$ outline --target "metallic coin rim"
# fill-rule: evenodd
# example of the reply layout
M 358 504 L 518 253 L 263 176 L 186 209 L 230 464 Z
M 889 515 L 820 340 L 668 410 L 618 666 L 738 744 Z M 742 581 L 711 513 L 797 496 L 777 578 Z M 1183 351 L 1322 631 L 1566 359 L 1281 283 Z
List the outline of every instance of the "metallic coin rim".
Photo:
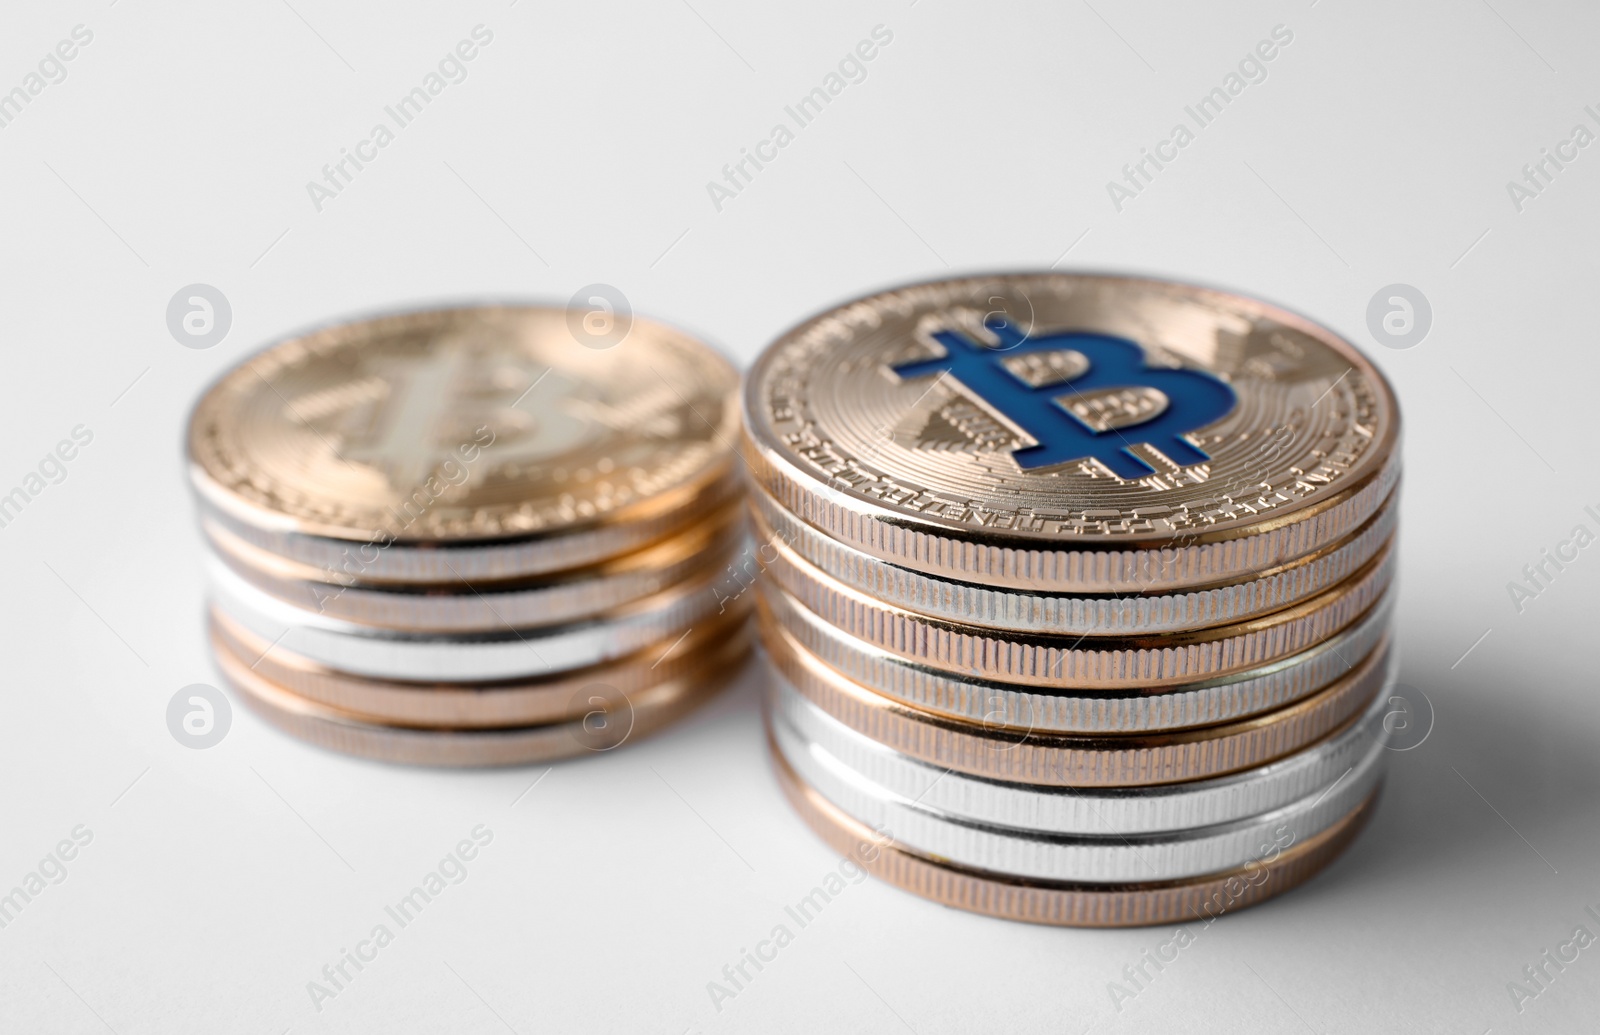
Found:
M 1120 535 L 1115 543 L 1063 543 L 1049 534 L 961 526 L 899 511 L 847 494 L 798 466 L 782 453 L 783 445 L 760 414 L 765 375 L 786 342 L 839 313 L 899 293 L 959 283 L 1038 278 L 1046 273 L 1014 271 L 921 281 L 873 293 L 821 311 L 789 328 L 763 350 L 745 377 L 742 399 L 744 455 L 754 478 L 786 508 L 830 536 L 880 558 L 935 575 L 1023 589 L 1055 589 L 1071 592 L 1146 591 L 1226 581 L 1314 550 L 1365 521 L 1398 480 L 1401 416 L 1393 391 L 1384 375 L 1352 344 L 1308 318 L 1257 299 L 1215 288 L 1155 278 L 1086 272 L 1056 275 L 1064 279 L 1184 292 L 1256 313 L 1320 341 L 1368 378 L 1387 407 L 1386 433 L 1363 461 L 1369 468 L 1352 476 L 1339 490 L 1228 528 L 1178 534 L 1143 532 Z
M 1379 740 L 1369 740 L 1360 759 L 1344 775 L 1275 810 L 1218 824 L 1174 831 L 1098 834 L 1067 834 L 989 825 L 944 814 L 894 794 L 782 726 L 769 730 L 769 737 L 801 780 L 846 815 L 887 834 L 909 851 L 969 868 L 1030 879 L 1090 883 L 1186 879 L 1245 866 L 1263 842 L 1271 844 L 1271 831 L 1287 827 L 1299 837 L 1312 836 L 1338 821 L 1366 798 L 1382 776 L 1386 754 Z
M 547 575 L 595 564 L 688 531 L 698 523 L 699 516 L 736 502 L 742 497 L 742 483 L 732 456 L 685 499 L 639 501 L 654 508 L 629 515 L 629 521 L 589 529 L 553 530 L 476 541 L 383 539 L 379 531 L 346 538 L 311 535 L 293 530 L 252 525 L 230 512 L 197 483 L 197 503 L 202 519 L 212 521 L 257 549 L 318 570 L 336 570 L 351 562 L 351 550 L 372 552 L 359 561 L 365 582 L 406 584 L 504 580 Z
M 1292 606 L 1246 620 L 1204 629 L 1150 635 L 1094 638 L 990 629 L 926 616 L 886 604 L 827 575 L 782 543 L 766 542 L 775 558 L 768 566 L 776 582 L 801 604 L 846 633 L 889 652 L 958 675 L 1032 686 L 1069 687 L 1077 689 L 1158 688 L 1226 676 L 1275 662 L 1330 638 L 1359 619 L 1387 589 L 1396 567 L 1394 539 L 1344 581 Z
M 216 608 L 209 609 L 208 632 L 213 651 L 240 660 L 267 681 L 312 703 L 379 725 L 424 728 L 487 729 L 537 725 L 571 718 L 583 692 L 598 685 L 626 695 L 637 694 L 659 683 L 681 678 L 749 651 L 752 635 L 746 615 L 734 614 L 688 632 L 674 641 L 657 643 L 612 662 L 537 679 L 472 683 L 423 683 L 367 678 L 335 670 L 290 652 L 250 632 Z
M 738 508 L 729 508 L 687 532 L 601 564 L 534 579 L 462 584 L 456 586 L 376 584 L 330 578 L 333 574 L 276 557 L 205 521 L 202 525 L 213 554 L 244 580 L 281 601 L 336 620 L 418 632 L 474 632 L 532 625 L 554 625 L 591 618 L 676 585 L 704 570 L 723 568 L 743 546 L 743 523 Z
M 1302 749 L 1354 723 L 1392 677 L 1393 657 L 1387 637 L 1348 673 L 1313 694 L 1278 709 L 1222 725 L 1167 732 L 1091 736 L 990 728 L 923 712 L 844 678 L 798 644 L 785 630 L 764 623 L 761 637 L 778 675 L 825 712 L 848 727 L 899 752 L 956 771 L 1008 782 L 1075 787 L 1143 786 L 1206 779 L 1257 767 Z
M 1294 845 L 1252 872 L 1250 867 L 1185 881 L 1097 884 L 1027 881 L 960 867 L 911 852 L 844 814 L 802 783 L 774 749 L 769 752 L 778 785 L 802 820 L 831 849 L 854 860 L 875 877 L 923 899 L 996 918 L 1054 926 L 1093 927 L 1134 927 L 1198 921 L 1204 922 L 1281 894 L 1315 876 L 1353 841 L 1373 814 L 1382 786 L 1348 816 L 1315 837 Z
M 1094 789 L 1049 787 L 993 780 L 955 772 L 900 753 L 844 725 L 780 680 L 771 680 L 766 693 L 769 735 L 784 743 L 785 756 L 792 756 L 795 745 L 809 745 L 884 792 L 935 814 L 986 826 L 1044 833 L 1113 836 L 1162 834 L 1237 821 L 1283 808 L 1345 777 L 1383 739 L 1389 699 L 1380 692 L 1357 722 L 1300 751 L 1260 767 L 1209 780 L 1131 788 Z
M 550 762 L 613 749 L 666 728 L 719 693 L 743 667 L 743 658 L 659 684 L 630 698 L 632 724 L 622 743 L 599 749 L 585 739 L 584 719 L 510 728 L 469 730 L 405 728 L 365 722 L 307 700 L 274 685 L 239 661 L 220 653 L 216 659 L 225 681 L 251 710 L 280 731 L 318 747 L 368 759 L 399 764 L 458 767 L 495 767 Z
M 1159 593 L 1107 595 L 1039 593 L 936 577 L 877 558 L 827 536 L 784 509 L 757 485 L 749 492 L 756 537 L 763 545 L 776 540 L 843 585 L 900 609 L 950 622 L 1008 631 L 1091 636 L 1131 636 L 1190 631 L 1247 620 L 1299 603 L 1337 585 L 1373 557 L 1390 538 L 1398 519 L 1398 488 L 1367 522 L 1346 536 L 1288 564 L 1257 573 L 1257 577 L 1222 585 Z
M 203 500 L 240 523 L 264 531 L 347 545 L 371 540 L 373 532 L 303 519 L 264 507 L 240 496 L 216 480 L 194 457 L 194 442 L 212 399 L 241 371 L 271 359 L 277 350 L 303 340 L 426 317 L 437 319 L 452 314 L 537 313 L 555 316 L 576 311 L 567 306 L 514 301 L 483 301 L 437 304 L 340 317 L 299 329 L 272 340 L 248 358 L 219 374 L 200 395 L 186 421 L 185 446 L 191 483 Z M 704 487 L 732 470 L 733 448 L 729 439 L 739 425 L 738 397 L 739 372 L 725 356 L 697 337 L 664 322 L 634 315 L 631 326 L 674 337 L 698 352 L 701 359 L 721 371 L 730 387 L 715 437 L 725 450 L 712 462 L 676 487 L 605 513 L 530 533 L 479 535 L 467 534 L 426 538 L 414 541 L 429 545 L 476 546 L 507 543 L 530 544 L 563 539 L 616 526 L 645 524 L 671 510 L 687 507 Z
M 839 630 L 778 588 L 756 594 L 763 629 L 780 626 L 803 648 L 845 678 L 921 711 L 990 728 L 1087 734 L 1162 732 L 1224 723 L 1269 711 L 1308 696 L 1339 677 L 1369 653 L 1386 631 L 1394 608 L 1394 593 L 1385 594 L 1368 612 L 1340 633 L 1306 650 L 1266 665 L 1226 677 L 1165 688 L 1156 694 L 1137 688 L 1079 693 L 1063 688 L 1023 686 L 963 677 L 900 657 Z
M 710 616 L 709 610 L 745 610 L 749 602 L 735 599 L 730 608 L 713 593 L 717 572 L 708 572 L 604 616 L 557 626 L 472 633 L 420 634 L 325 619 L 281 601 L 253 587 L 216 559 L 207 559 L 213 604 L 253 633 L 330 668 L 379 679 L 459 682 L 529 678 L 587 667 L 627 655 L 663 639 L 670 639 Z

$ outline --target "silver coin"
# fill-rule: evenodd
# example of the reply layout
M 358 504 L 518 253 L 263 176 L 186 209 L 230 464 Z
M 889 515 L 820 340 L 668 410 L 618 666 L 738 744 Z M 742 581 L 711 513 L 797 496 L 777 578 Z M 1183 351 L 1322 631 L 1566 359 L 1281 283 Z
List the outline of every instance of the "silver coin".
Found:
M 491 541 L 442 541 L 416 544 L 375 533 L 370 538 L 353 540 L 328 537 L 254 524 L 255 515 L 236 513 L 236 504 L 211 486 L 203 474 L 190 465 L 201 520 L 213 523 L 264 551 L 319 570 L 340 571 L 356 566 L 364 579 L 374 582 L 419 583 L 454 583 L 530 577 L 595 564 L 686 530 L 697 515 L 712 513 L 740 498 L 741 481 L 733 471 L 704 485 L 689 503 L 623 523 L 604 523 L 568 534 L 532 534 Z
M 873 556 L 826 535 L 783 508 L 766 492 L 756 487 L 751 494 L 757 538 L 765 544 L 781 542 L 837 581 L 893 606 L 948 621 L 1007 630 L 1089 636 L 1119 636 L 1193 630 L 1252 618 L 1296 603 L 1328 589 L 1362 567 L 1385 545 L 1395 528 L 1398 511 L 1395 494 L 1366 523 L 1345 538 L 1308 557 L 1258 573 L 1254 578 L 1219 586 L 1170 593 L 1070 594 L 1026 591 L 936 577 Z
M 707 570 L 723 569 L 744 544 L 742 514 L 726 512 L 708 517 L 706 526 L 595 566 L 531 579 L 471 584 L 446 590 L 440 585 L 371 583 L 287 561 L 264 551 L 209 520 L 201 524 L 214 554 L 247 582 L 281 600 L 327 618 L 417 632 L 480 632 L 557 625 L 594 617 L 666 589 Z
M 1144 882 L 1182 879 L 1244 867 L 1326 830 L 1357 807 L 1378 786 L 1387 755 L 1378 741 L 1369 741 L 1365 754 L 1344 775 L 1283 807 L 1242 819 L 1176 831 L 1094 835 L 1057 833 L 982 823 L 944 813 L 880 785 L 818 747 L 776 739 L 776 748 L 800 778 L 841 811 L 915 852 L 986 872 L 1027 879 L 1100 883 Z
M 838 581 L 780 542 L 766 541 L 771 581 L 834 626 L 912 661 L 935 665 L 961 675 L 1051 689 L 1070 687 L 1086 691 L 1125 689 L 1147 692 L 1234 675 L 1283 660 L 1335 636 L 1355 622 L 1381 598 L 1394 578 L 1397 556 L 1392 539 L 1365 566 L 1343 582 L 1297 604 L 1248 620 L 1198 630 L 1110 638 L 994 629 L 930 617 L 892 605 Z
M 1281 707 L 1311 694 L 1339 679 L 1369 654 L 1386 633 L 1393 608 L 1393 594 L 1386 594 L 1364 616 L 1335 636 L 1307 650 L 1254 669 L 1221 678 L 1165 688 L 1157 694 L 1138 689 L 1095 691 L 1052 690 L 963 677 L 898 656 L 836 628 L 769 581 L 759 587 L 759 605 L 804 648 L 841 674 L 882 695 L 921 709 L 994 727 L 1072 733 L 1132 733 L 1166 731 L 1228 722 Z
M 252 633 L 305 658 L 348 673 L 386 679 L 451 682 L 523 678 L 603 663 L 678 635 L 728 606 L 714 591 L 715 572 L 710 572 L 597 619 L 538 629 L 505 628 L 492 632 L 441 634 L 410 633 L 327 618 L 280 600 L 247 583 L 214 555 L 206 560 L 215 605 Z
M 1288 806 L 1351 772 L 1383 736 L 1389 698 L 1380 693 L 1364 715 L 1330 737 L 1298 753 L 1262 767 L 1214 779 L 1152 786 L 1090 789 L 1033 785 L 991 780 L 950 770 L 900 753 L 838 722 L 780 678 L 770 682 L 767 695 L 771 732 L 786 757 L 807 751 L 817 753 L 819 765 L 832 765 L 859 775 L 881 789 L 939 815 L 979 824 L 1064 834 L 1116 835 L 1170 832 L 1237 821 Z

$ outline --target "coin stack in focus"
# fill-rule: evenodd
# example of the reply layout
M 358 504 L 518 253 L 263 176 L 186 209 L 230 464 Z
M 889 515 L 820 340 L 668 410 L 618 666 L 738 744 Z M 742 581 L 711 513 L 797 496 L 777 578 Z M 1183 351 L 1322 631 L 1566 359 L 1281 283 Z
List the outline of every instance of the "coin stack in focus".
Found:
M 268 720 L 296 736 L 337 750 L 395 761 L 451 765 L 491 765 L 538 761 L 609 748 L 668 723 L 713 693 L 748 653 L 747 598 L 717 592 L 716 580 L 741 544 L 744 526 L 732 442 L 737 430 L 737 373 L 708 347 L 666 327 L 605 310 L 485 306 L 409 313 L 334 326 L 281 342 L 225 375 L 201 398 L 191 418 L 187 452 L 208 554 L 211 641 L 220 669 L 239 696 Z
M 835 847 L 890 882 L 946 904 L 1014 919 L 1071 925 L 1132 925 L 1211 917 L 1268 898 L 1308 878 L 1349 844 L 1370 813 L 1381 780 L 1399 456 L 1397 407 L 1381 374 L 1347 342 L 1294 314 L 1222 292 L 1133 278 L 1039 273 L 918 284 L 849 303 L 792 329 L 766 350 L 745 381 L 745 425 L 758 549 L 768 569 L 757 599 L 761 638 L 779 673 L 768 698 L 767 726 L 780 783 L 805 820 Z

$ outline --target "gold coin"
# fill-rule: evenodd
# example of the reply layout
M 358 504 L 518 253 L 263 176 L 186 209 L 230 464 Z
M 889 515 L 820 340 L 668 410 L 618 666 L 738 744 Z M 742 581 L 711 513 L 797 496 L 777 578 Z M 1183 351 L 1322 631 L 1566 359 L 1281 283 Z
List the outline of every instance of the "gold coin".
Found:
M 210 613 L 210 636 L 214 652 L 256 673 L 265 681 L 306 700 L 356 719 L 380 725 L 429 729 L 486 729 L 527 726 L 565 721 L 588 712 L 592 695 L 630 699 L 652 688 L 743 657 L 751 644 L 746 612 L 737 610 L 689 631 L 675 641 L 663 641 L 619 660 L 530 680 L 447 683 L 409 682 L 364 677 L 336 670 L 289 651 L 250 631 L 214 607 Z
M 636 318 L 620 342 L 602 349 L 572 330 L 573 311 L 539 307 L 485 306 L 408 313 L 328 327 L 278 343 L 224 376 L 203 395 L 191 417 L 188 435 L 190 474 L 204 515 L 266 551 L 363 581 L 452 582 L 514 578 L 587 565 L 645 545 L 689 524 L 736 494 L 733 447 L 738 424 L 735 369 L 706 346 L 664 325 Z
M 1391 678 L 1391 656 L 1387 636 L 1367 657 L 1330 685 L 1289 705 L 1245 719 L 1214 726 L 1159 733 L 1085 735 L 995 727 L 948 718 L 882 696 L 846 678 L 806 651 L 786 630 L 762 620 L 762 641 L 778 672 L 801 694 L 846 726 L 898 752 L 943 768 L 1001 781 L 1056 786 L 1110 787 L 1167 784 L 1219 776 L 1263 765 L 1319 741 L 1355 721 Z
M 841 675 L 883 696 L 903 701 L 916 709 L 992 728 L 1084 734 L 1128 734 L 1217 725 L 1275 709 L 1327 686 L 1368 654 L 1388 632 L 1395 599 L 1390 594 L 1338 635 L 1280 661 L 1223 678 L 1163 688 L 1156 694 L 1134 686 L 1115 691 L 1023 686 L 965 678 L 903 658 L 846 635 L 782 592 L 759 594 L 756 600 L 765 622 L 781 628 L 803 648 Z
M 1237 869 L 1199 878 L 1146 883 L 1092 884 L 1021 879 L 965 867 L 912 852 L 850 817 L 800 781 L 770 742 L 769 751 L 780 787 L 806 823 L 833 850 L 856 861 L 869 873 L 899 888 L 941 904 L 999 918 L 1059 926 L 1120 927 L 1207 921 L 1285 892 L 1311 878 L 1349 846 L 1371 816 L 1381 787 L 1345 818 L 1318 834 L 1281 847 L 1265 845 L 1261 860 Z
M 1151 593 L 1237 581 L 1321 549 L 1358 529 L 1390 494 L 1398 476 L 1399 412 L 1383 376 L 1352 345 L 1303 318 L 1257 301 L 1209 289 L 1128 277 L 1044 273 L 970 277 L 915 285 L 846 303 L 785 333 L 761 355 L 745 381 L 746 454 L 757 481 L 779 504 L 824 533 L 868 554 L 939 577 L 1031 590 L 1077 593 Z
M 1397 490 L 1366 523 L 1346 537 L 1288 564 L 1257 572 L 1247 580 L 1215 586 L 1146 594 L 1070 594 L 1030 592 L 935 577 L 876 558 L 822 534 L 778 505 L 769 495 L 757 487 L 751 494 L 751 510 L 763 554 L 768 541 L 777 540 L 842 584 L 890 605 L 937 619 L 998 629 L 1080 636 L 1146 635 L 1194 630 L 1248 619 L 1296 604 L 1335 585 L 1363 566 L 1390 541 L 1398 519 Z
M 1159 688 L 1224 677 L 1286 658 L 1324 641 L 1360 619 L 1380 599 L 1393 579 L 1393 541 L 1342 583 L 1284 609 L 1244 621 L 1202 629 L 1140 636 L 1090 637 L 999 630 L 937 619 L 888 605 L 829 576 L 779 541 L 765 542 L 775 583 L 809 610 L 846 634 L 922 665 L 969 677 L 1031 686 L 1085 689 Z
M 370 583 L 271 554 L 208 519 L 201 526 L 219 558 L 245 581 L 280 600 L 333 619 L 416 632 L 476 632 L 558 625 L 594 617 L 664 590 L 704 572 L 722 568 L 731 561 L 744 542 L 742 513 L 737 506 L 728 506 L 673 537 L 587 567 L 519 579 L 467 583 L 447 588 L 437 584 Z
M 578 718 L 541 724 L 487 729 L 415 728 L 374 723 L 297 695 L 262 676 L 228 650 L 215 651 L 224 678 L 246 704 L 269 723 L 300 740 L 347 754 L 396 763 L 443 766 L 483 767 L 541 763 L 608 750 L 648 735 L 674 722 L 719 692 L 742 665 L 744 652 L 627 695 L 602 683 L 581 689 L 586 710 Z

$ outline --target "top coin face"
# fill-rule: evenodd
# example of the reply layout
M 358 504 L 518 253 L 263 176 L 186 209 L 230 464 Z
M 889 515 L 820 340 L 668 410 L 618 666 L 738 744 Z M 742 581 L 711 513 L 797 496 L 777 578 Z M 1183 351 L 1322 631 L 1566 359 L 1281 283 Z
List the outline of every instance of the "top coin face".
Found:
M 636 318 L 618 345 L 598 351 L 576 337 L 566 309 L 495 306 L 416 312 L 333 326 L 276 344 L 223 377 L 201 398 L 191 418 L 188 441 L 192 477 L 203 501 L 235 526 L 277 537 L 262 545 L 278 549 L 295 536 L 377 543 L 376 558 L 392 543 L 461 547 L 491 541 L 560 537 L 630 521 L 649 525 L 671 510 L 686 508 L 731 474 L 733 437 L 737 430 L 736 371 L 708 347 L 668 327 Z M 590 560 L 580 551 L 564 555 L 570 565 Z M 560 565 L 560 557 L 544 556 L 536 566 Z M 608 548 L 638 545 L 612 536 Z M 328 553 L 306 550 L 315 563 Z
M 973 277 L 915 285 L 850 302 L 788 331 L 761 355 L 745 384 L 746 449 L 757 478 L 783 505 L 826 533 L 882 558 L 936 574 L 988 583 L 1079 592 L 1149 592 L 1223 581 L 1307 554 L 1355 528 L 1386 499 L 1397 477 L 1398 411 L 1383 376 L 1349 344 L 1305 319 L 1257 301 L 1209 289 L 1127 277 L 1044 273 Z

